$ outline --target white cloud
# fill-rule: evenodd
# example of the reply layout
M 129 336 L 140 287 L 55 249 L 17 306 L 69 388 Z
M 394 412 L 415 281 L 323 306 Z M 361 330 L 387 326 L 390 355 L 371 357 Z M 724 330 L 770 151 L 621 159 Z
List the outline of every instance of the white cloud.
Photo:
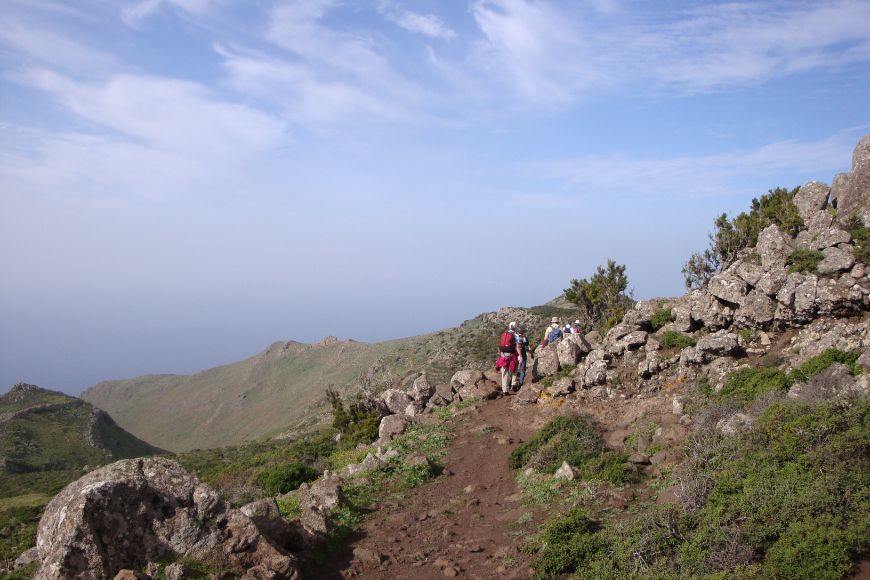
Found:
M 55 32 L 47 25 L 35 25 L 26 21 L 9 18 L 0 18 L 0 45 L 6 45 L 17 57 L 18 65 L 25 63 L 31 67 L 34 62 L 79 74 L 94 75 L 116 67 L 118 63 L 114 57 L 94 49 Z
M 765 2 L 706 4 L 701 8 L 664 13 L 656 6 L 637 5 L 630 11 L 621 9 L 614 1 L 592 0 L 585 4 L 566 5 L 540 0 L 477 0 L 471 9 L 483 37 L 476 58 L 478 65 L 509 83 L 516 93 L 537 104 L 564 104 L 613 88 L 648 90 L 654 88 L 670 92 L 691 93 L 722 89 L 810 71 L 825 70 L 870 61 L 870 2 L 863 0 L 840 0 L 836 2 L 788 2 L 780 0 Z
M 770 179 L 785 175 L 790 179 L 795 175 L 810 175 L 812 179 L 831 181 L 835 171 L 847 170 L 858 131 L 845 131 L 818 141 L 789 140 L 772 143 L 750 150 L 739 150 L 719 154 L 662 158 L 634 158 L 623 154 L 589 155 L 555 161 L 536 166 L 540 174 L 564 183 L 573 193 L 568 196 L 604 196 L 620 198 L 645 197 L 661 198 L 722 196 L 748 193 L 746 188 L 760 184 L 790 186 L 795 183 L 771 183 Z
M 378 8 L 385 16 L 406 30 L 429 37 L 449 40 L 456 37 L 455 31 L 448 26 L 438 17 L 432 14 L 422 14 L 404 9 L 395 2 L 387 0 L 381 3 Z

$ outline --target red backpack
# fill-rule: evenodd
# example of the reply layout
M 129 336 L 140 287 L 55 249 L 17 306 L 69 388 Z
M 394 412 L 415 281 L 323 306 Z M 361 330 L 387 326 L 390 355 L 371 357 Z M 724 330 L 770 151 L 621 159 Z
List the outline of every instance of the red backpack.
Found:
M 506 353 L 515 352 L 516 348 L 516 338 L 513 332 L 509 331 L 506 331 L 500 336 L 499 351 Z

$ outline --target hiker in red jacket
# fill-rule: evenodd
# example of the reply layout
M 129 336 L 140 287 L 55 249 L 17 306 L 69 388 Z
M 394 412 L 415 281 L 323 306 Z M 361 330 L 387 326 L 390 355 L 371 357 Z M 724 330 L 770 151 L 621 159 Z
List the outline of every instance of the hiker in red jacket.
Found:
M 516 375 L 521 355 L 521 345 L 517 338 L 517 326 L 516 322 L 510 322 L 508 329 L 500 335 L 499 350 L 499 354 L 496 363 L 496 368 L 501 370 L 501 389 L 503 394 L 509 394 L 512 392 L 511 388 L 516 379 Z

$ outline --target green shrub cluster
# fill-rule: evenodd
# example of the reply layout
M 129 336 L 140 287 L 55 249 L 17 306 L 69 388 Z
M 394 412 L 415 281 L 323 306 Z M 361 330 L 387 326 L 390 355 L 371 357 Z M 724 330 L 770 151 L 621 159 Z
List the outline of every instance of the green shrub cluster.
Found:
M 377 439 L 380 420 L 383 414 L 380 408 L 364 401 L 358 401 L 346 406 L 338 393 L 329 387 L 326 391 L 327 400 L 330 404 L 333 417 L 333 426 L 341 435 L 341 447 L 346 448 L 354 448 L 358 443 L 368 444 Z
M 816 272 L 818 265 L 824 258 L 824 254 L 820 250 L 802 249 L 798 249 L 791 253 L 786 259 L 786 263 L 789 273 L 809 273 Z
M 675 331 L 667 331 L 662 334 L 661 344 L 664 349 L 668 349 L 673 348 L 682 349 L 696 344 L 696 340 L 692 336 Z
M 580 470 L 584 479 L 596 479 L 622 485 L 631 479 L 631 473 L 625 465 L 626 458 L 625 454 L 606 449 L 594 422 L 590 417 L 580 414 L 572 414 L 554 418 L 532 437 L 512 451 L 508 460 L 512 469 L 531 467 L 547 473 L 553 473 L 565 462 Z
M 576 368 L 576 365 L 565 365 L 558 371 L 553 375 L 541 379 L 540 384 L 548 388 L 552 386 L 556 380 L 569 377 L 573 374 Z
M 661 328 L 673 319 L 673 312 L 671 307 L 658 307 L 649 320 L 654 331 Z
M 853 564 L 870 556 L 870 424 L 870 398 L 865 397 L 848 404 L 834 402 L 812 403 L 784 400 L 773 402 L 761 413 L 752 431 L 731 438 L 696 432 L 687 445 L 687 461 L 681 472 L 680 505 L 642 504 L 631 516 L 597 522 L 582 510 L 555 517 L 541 532 L 541 547 L 534 565 L 537 578 L 555 578 L 570 572 L 579 578 L 642 578 L 739 577 L 840 579 L 853 572 Z
M 297 462 L 269 466 L 259 474 L 257 481 L 260 487 L 267 493 L 271 495 L 283 494 L 288 492 L 297 488 L 303 483 L 316 479 L 319 475 L 318 471 L 305 464 Z
M 749 213 L 743 212 L 731 220 L 726 214 L 719 215 L 714 222 L 715 231 L 709 236 L 711 245 L 701 253 L 694 253 L 683 267 L 682 271 L 688 288 L 704 287 L 717 270 L 732 263 L 742 249 L 755 247 L 761 230 L 775 223 L 786 235 L 795 236 L 804 224 L 793 201 L 798 188 L 791 189 L 778 188 L 752 201 Z
M 856 226 L 850 230 L 855 246 L 853 253 L 856 261 L 865 265 L 870 265 L 870 227 L 862 226 Z

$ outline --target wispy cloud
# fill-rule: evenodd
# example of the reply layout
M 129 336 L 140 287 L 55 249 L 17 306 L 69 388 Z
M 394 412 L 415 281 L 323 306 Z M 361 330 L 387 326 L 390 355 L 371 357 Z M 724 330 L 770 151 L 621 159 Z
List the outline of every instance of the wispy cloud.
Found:
M 746 187 L 751 184 L 760 184 L 791 186 L 795 183 L 770 183 L 769 179 L 782 175 L 811 174 L 816 179 L 831 179 L 835 171 L 845 170 L 857 137 L 861 132 L 856 130 L 838 133 L 828 138 L 816 141 L 789 140 L 772 143 L 750 150 L 740 150 L 711 155 L 685 156 L 658 158 L 638 158 L 623 154 L 587 155 L 553 161 L 536 166 L 540 176 L 562 182 L 570 192 L 565 197 L 587 196 L 623 198 L 651 197 L 658 198 L 722 196 L 747 193 Z M 545 197 L 552 200 L 552 194 Z
M 132 27 L 137 27 L 145 20 L 153 15 L 165 6 L 167 6 L 184 13 L 199 15 L 203 14 L 216 5 L 221 3 L 224 0 L 140 0 L 133 3 L 123 6 L 121 10 L 121 17 L 124 23 Z
M 5 46 L 9 52 L 6 59 L 14 62 L 11 69 L 13 71 L 21 67 L 33 66 L 37 64 L 49 66 L 62 70 L 88 75 L 97 75 L 118 67 L 118 62 L 116 58 L 104 52 L 94 49 L 79 41 L 73 40 L 67 36 L 56 32 L 45 24 L 36 24 L 20 18 L 0 17 L 0 45 Z M 7 75 L 16 74 L 8 71 Z
M 624 90 L 651 89 L 691 94 L 754 83 L 808 71 L 822 70 L 870 61 L 870 2 L 863 0 L 841 0 L 834 2 L 790 2 L 779 0 L 765 2 L 706 4 L 702 7 L 663 13 L 658 6 L 633 5 L 632 10 L 622 10 L 616 2 L 598 0 L 570 5 L 539 0 L 477 0 L 471 9 L 483 36 L 475 59 L 482 67 L 509 83 L 516 93 L 538 104 L 564 104 L 618 87 Z
M 408 10 L 392 0 L 385 0 L 379 6 L 379 11 L 403 29 L 429 37 L 449 40 L 456 37 L 455 31 L 445 24 L 438 16 L 431 14 L 422 14 Z

